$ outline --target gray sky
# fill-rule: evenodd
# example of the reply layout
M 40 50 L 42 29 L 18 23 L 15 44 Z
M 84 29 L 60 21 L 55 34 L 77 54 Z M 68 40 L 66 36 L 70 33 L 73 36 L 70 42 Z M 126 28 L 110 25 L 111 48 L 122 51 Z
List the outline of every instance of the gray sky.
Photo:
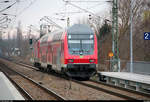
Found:
M 70 5 L 65 6 L 65 2 L 62 1 L 64 0 L 36 0 L 35 1 L 33 4 L 18 16 L 14 23 L 12 23 L 13 27 L 16 27 L 19 20 L 20 22 L 21 20 L 23 30 L 27 31 L 28 29 L 27 25 L 28 26 L 32 24 L 38 28 L 39 28 L 40 23 L 39 20 L 44 16 L 48 16 L 54 18 L 64 18 L 66 19 L 69 15 L 70 19 L 70 23 L 71 25 L 77 22 L 78 19 L 83 19 L 88 18 L 89 13 L 86 13 L 82 11 L 83 10 L 77 8 Z M 89 11 L 95 13 L 93 14 L 98 14 L 98 15 L 103 17 L 107 17 L 111 7 L 109 3 L 103 2 L 107 0 L 96 0 L 101 2 L 94 2 L 90 3 L 85 2 L 83 3 L 75 2 L 77 3 L 73 2 L 72 3 L 80 7 L 88 10 Z M 17 14 L 25 8 L 32 2 L 30 1 L 34 1 L 34 0 L 20 0 L 21 2 L 14 6 L 10 9 L 4 12 L 5 13 L 13 14 Z M 63 27 L 66 27 L 67 22 L 66 21 L 62 21 L 54 19 L 53 19 L 55 22 Z M 66 13 L 63 15 L 58 15 L 60 16 L 55 15 L 55 13 L 59 13 L 61 12 L 81 12 L 83 13 L 78 13 L 72 14 Z M 4 8 L 8 6 L 8 4 L 0 6 L 0 9 Z M 9 4 L 11 4 L 16 0 L 10 0 L 13 1 Z M 90 1 L 97 1 L 95 0 L 87 0 Z M 83 1 L 88 1 L 86 0 L 80 0 Z M 76 1 L 80 1 L 78 0 L 73 0 Z M 0 0 L 1 1 L 3 0 Z
M 76 12 L 80 11 L 80 12 L 83 10 L 80 10 L 70 5 L 67 6 L 65 11 L 65 3 L 61 0 L 37 0 L 34 4 L 21 14 L 17 19 L 18 20 L 16 21 L 21 20 L 22 24 L 22 25 L 26 26 L 32 24 L 38 26 L 39 24 L 39 19 L 43 17 L 43 16 L 47 16 L 61 18 L 61 16 L 57 16 L 53 13 L 67 12 Z M 105 13 L 110 11 L 108 9 L 110 5 L 106 4 L 108 3 L 102 2 L 97 2 L 95 3 L 74 3 L 74 4 L 86 9 L 86 8 L 90 11 L 94 13 L 102 12 L 100 14 L 100 16 L 104 16 Z M 69 14 L 68 16 L 70 17 L 71 23 L 77 22 L 76 21 L 77 19 L 81 17 L 81 18 L 85 17 L 90 13 L 81 13 L 83 14 L 79 13 L 81 14 Z M 59 23 L 63 22 L 58 20 L 55 22 Z M 104 0 L 97 0 L 100 1 L 106 1 Z M 94 9 L 89 9 L 90 7 Z M 98 6 L 95 6 L 96 5 Z
M 22 24 L 27 25 L 34 24 L 32 25 L 37 25 L 41 17 L 42 18 L 43 16 L 47 16 L 52 14 L 58 10 L 62 5 L 63 7 L 62 3 L 63 4 L 62 0 L 38 0 L 32 5 L 30 6 L 32 7 L 30 7 L 19 16 L 17 20 L 21 20 Z

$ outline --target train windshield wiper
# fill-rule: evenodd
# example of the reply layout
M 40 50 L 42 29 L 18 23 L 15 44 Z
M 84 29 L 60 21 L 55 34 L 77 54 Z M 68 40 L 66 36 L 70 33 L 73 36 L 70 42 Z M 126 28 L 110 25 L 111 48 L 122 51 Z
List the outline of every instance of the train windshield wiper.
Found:
M 83 52 L 84 52 L 82 48 L 79 52 L 81 56 L 82 54 L 83 56 Z
M 75 52 L 79 52 L 79 50 L 72 50 L 72 54 L 77 53 Z

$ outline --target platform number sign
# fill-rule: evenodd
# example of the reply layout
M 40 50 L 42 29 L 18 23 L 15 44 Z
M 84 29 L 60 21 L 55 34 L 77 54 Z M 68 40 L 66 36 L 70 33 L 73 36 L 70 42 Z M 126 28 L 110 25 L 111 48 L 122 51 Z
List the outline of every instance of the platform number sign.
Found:
M 144 40 L 150 40 L 150 32 L 145 32 L 144 35 Z

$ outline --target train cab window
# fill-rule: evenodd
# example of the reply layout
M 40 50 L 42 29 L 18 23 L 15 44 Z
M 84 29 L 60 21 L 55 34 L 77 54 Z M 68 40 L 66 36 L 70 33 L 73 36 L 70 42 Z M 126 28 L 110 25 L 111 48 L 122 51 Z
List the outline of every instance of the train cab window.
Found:
M 79 50 L 80 48 L 80 40 L 68 40 L 68 44 L 69 46 L 68 47 L 72 50 Z
M 82 40 L 82 48 L 87 49 L 85 48 L 90 49 L 94 47 L 93 44 L 94 46 L 94 41 L 92 40 Z
M 92 54 L 92 53 L 94 49 L 94 40 L 82 40 L 82 48 L 84 53 L 87 54 Z
M 83 55 L 93 54 L 94 48 L 94 41 L 93 36 L 89 36 L 89 37 L 85 39 L 81 39 L 75 40 L 69 36 L 68 37 L 68 43 L 69 53 L 73 55 L 80 55 L 81 52 Z

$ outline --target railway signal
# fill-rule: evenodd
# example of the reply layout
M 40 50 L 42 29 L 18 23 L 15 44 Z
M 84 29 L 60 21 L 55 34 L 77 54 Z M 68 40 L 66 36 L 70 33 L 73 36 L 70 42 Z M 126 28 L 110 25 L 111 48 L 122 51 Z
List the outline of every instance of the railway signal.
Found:
M 32 42 L 32 38 L 29 39 L 29 44 L 32 45 L 33 41 Z
M 108 54 L 111 59 L 114 55 L 113 52 L 111 52 Z
M 112 64 L 111 60 L 114 55 L 113 52 L 109 52 L 108 54 L 109 58 L 109 72 L 111 69 L 111 62 Z

